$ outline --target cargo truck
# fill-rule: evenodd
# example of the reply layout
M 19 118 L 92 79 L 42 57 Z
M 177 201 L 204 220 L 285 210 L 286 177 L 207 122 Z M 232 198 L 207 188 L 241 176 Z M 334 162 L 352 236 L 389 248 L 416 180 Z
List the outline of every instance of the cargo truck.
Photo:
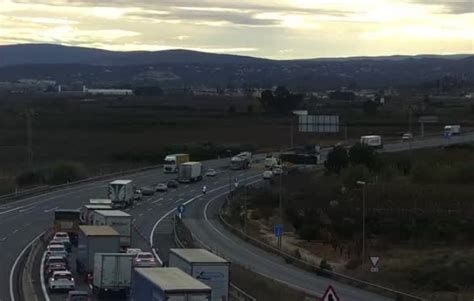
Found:
M 134 255 L 122 253 L 95 253 L 94 260 L 93 278 L 92 282 L 93 288 L 93 292 L 97 294 L 101 297 L 106 293 L 120 293 L 124 295 L 129 294 L 131 286 L 133 261 Z
M 94 205 L 107 205 L 112 206 L 112 201 L 109 199 L 90 199 L 89 202 L 89 204 Z
M 243 152 L 231 158 L 230 167 L 233 170 L 238 170 L 250 168 L 250 166 L 252 158 L 252 154 L 249 152 Z
M 184 163 L 179 166 L 178 177 L 178 181 L 181 182 L 191 182 L 200 181 L 202 178 L 202 164 L 199 162 L 187 162 L 185 163 Z
M 169 266 L 179 268 L 208 286 L 212 288 L 212 301 L 228 300 L 229 286 L 229 271 L 230 263 L 224 259 L 204 249 L 170 249 L 169 258 Z
M 135 191 L 132 180 L 117 180 L 109 183 L 108 194 L 108 198 L 111 199 L 114 208 L 125 208 L 132 205 L 134 200 L 134 195 Z
M 91 225 L 93 222 L 93 215 L 95 210 L 112 210 L 112 207 L 109 205 L 94 205 L 88 204 L 83 206 L 80 210 L 80 220 L 82 224 L 87 225 Z
M 211 288 L 179 269 L 169 267 L 171 268 L 135 268 L 133 276 L 132 291 L 132 300 L 136 301 L 153 300 L 193 301 L 209 301 L 211 297 Z
M 177 173 L 179 169 L 180 164 L 184 163 L 189 162 L 190 158 L 189 154 L 170 154 L 172 155 L 167 155 L 164 160 L 164 162 L 163 169 L 165 173 Z
M 119 233 L 120 237 L 120 245 L 123 249 L 131 246 L 132 220 L 132 216 L 125 212 L 118 210 L 96 210 L 93 215 L 93 222 L 92 224 L 97 226 L 106 225 L 110 226 Z
M 365 136 L 361 136 L 360 141 L 361 144 L 364 144 L 374 148 L 383 148 L 383 141 L 381 136 L 377 135 L 369 135 Z
M 77 240 L 78 236 L 79 226 L 81 222 L 80 215 L 81 217 L 81 211 L 78 209 L 56 209 L 54 213 L 54 232 L 66 232 L 69 236 L 72 244 L 77 245 Z
M 459 125 L 446 125 L 444 128 L 444 135 L 447 136 L 451 136 L 460 135 L 461 133 L 461 126 Z
M 110 226 L 93 226 L 85 225 L 83 226 L 79 226 L 78 249 L 76 263 L 76 268 L 78 273 L 83 273 L 89 276 L 93 272 L 94 264 L 94 259 L 95 253 L 118 253 L 120 248 L 120 234 Z

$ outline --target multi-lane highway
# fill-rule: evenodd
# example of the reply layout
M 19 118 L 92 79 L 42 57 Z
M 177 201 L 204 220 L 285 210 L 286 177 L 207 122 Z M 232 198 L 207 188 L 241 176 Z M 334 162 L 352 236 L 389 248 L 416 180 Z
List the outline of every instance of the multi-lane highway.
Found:
M 2 253 L 0 257 L 0 264 L 2 268 L 0 272 L 0 301 L 11 300 L 14 277 L 11 278 L 13 269 L 16 265 L 17 259 L 24 248 L 38 235 L 51 226 L 53 217 L 53 213 L 56 208 L 78 208 L 88 202 L 89 198 L 105 197 L 106 195 L 108 181 L 99 181 L 94 183 L 80 185 L 30 198 L 25 199 L 8 204 L 0 206 L 0 249 Z M 162 196 L 157 195 L 129 212 L 135 217 L 137 225 L 145 235 L 149 235 L 156 226 L 156 221 L 172 210 L 179 204 L 192 200 L 200 200 L 199 194 L 200 184 L 192 184 L 188 185 L 180 185 L 179 189 Z M 408 143 L 385 144 L 384 151 L 391 152 L 452 144 L 462 142 L 470 142 L 474 140 L 474 134 L 463 134 L 462 136 L 449 139 L 436 137 Z M 161 170 L 157 169 L 126 177 L 134 180 L 138 186 L 161 182 L 175 177 L 175 175 L 164 175 Z M 220 193 L 225 193 L 228 175 L 222 175 L 213 180 L 206 180 L 210 191 L 206 199 Z M 228 159 L 204 162 L 206 167 L 217 168 L 225 166 Z M 166 255 L 166 246 L 163 251 L 157 238 L 157 234 L 151 238 L 161 257 Z M 296 276 L 299 270 L 288 269 L 284 272 Z M 261 259 L 266 253 L 259 257 L 257 264 L 269 263 Z M 289 278 L 305 280 L 299 276 Z M 295 286 L 305 287 L 299 283 L 294 283 Z M 189 210 L 188 214 L 198 211 Z M 238 251 L 234 256 L 240 256 Z M 349 286 L 347 290 L 353 290 Z

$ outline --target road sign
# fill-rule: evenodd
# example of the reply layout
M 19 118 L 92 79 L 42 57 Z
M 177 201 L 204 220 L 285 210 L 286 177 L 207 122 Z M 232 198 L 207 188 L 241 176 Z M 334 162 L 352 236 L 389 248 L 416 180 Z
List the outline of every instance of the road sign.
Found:
M 370 269 L 371 272 L 378 272 L 379 270 L 378 266 L 377 266 L 380 259 L 380 257 L 376 256 L 372 256 L 371 255 L 370 260 L 372 264 L 372 267 Z
M 177 208 L 178 213 L 182 214 L 183 213 L 185 212 L 185 206 L 183 205 L 179 205 Z
M 339 133 L 339 115 L 299 115 L 299 131 L 306 133 Z
M 281 237 L 283 234 L 283 229 L 282 225 L 275 225 L 274 228 L 274 233 L 276 237 Z
M 335 291 L 332 287 L 333 286 L 329 285 L 326 290 L 323 296 L 322 301 L 340 301 L 340 300 Z

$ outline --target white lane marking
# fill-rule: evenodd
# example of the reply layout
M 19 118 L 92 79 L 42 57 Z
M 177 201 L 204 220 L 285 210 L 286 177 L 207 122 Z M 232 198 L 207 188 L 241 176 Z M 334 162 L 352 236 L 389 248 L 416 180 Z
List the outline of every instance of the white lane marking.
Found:
M 25 226 L 26 227 L 30 226 L 32 224 L 30 223 L 26 223 Z
M 7 240 L 7 237 L 5 236 L 0 238 L 0 242 L 3 242 Z
M 182 197 L 186 194 L 185 193 L 181 193 L 177 196 Z
M 148 208 L 147 211 L 152 211 L 154 209 L 152 208 Z
M 191 192 L 192 193 L 193 193 L 197 190 L 193 189 L 189 191 Z
M 173 203 L 178 203 L 184 200 L 185 199 L 183 199 L 181 198 L 177 200 Z
M 55 207 L 53 208 L 45 209 L 44 211 L 45 213 L 53 211 L 59 208 L 60 207 Z
M 149 241 L 152 248 L 152 251 L 155 257 L 160 263 L 161 264 L 163 264 L 163 262 L 156 251 L 158 249 L 153 247 L 154 245 L 154 233 L 159 224 L 166 218 L 175 211 L 176 211 L 176 208 L 173 208 L 166 213 L 159 219 L 157 221 L 154 225 L 150 233 Z M 200 194 L 195 196 L 187 201 L 182 204 L 187 206 L 190 202 L 191 203 L 197 199 L 201 199 L 202 195 Z M 208 191 L 208 193 L 212 193 L 222 189 L 224 188 L 228 188 L 228 185 L 224 185 L 219 187 L 218 187 Z M 261 176 L 258 174 L 254 176 L 252 176 L 247 178 L 247 180 Z
M 141 213 L 140 212 L 139 217 L 142 217 L 143 215 L 143 213 Z
M 32 206 L 28 207 L 18 210 L 18 212 L 23 213 L 27 212 L 35 208 L 37 206 Z
M 28 249 L 36 241 L 46 232 L 42 232 L 42 233 L 35 237 L 31 242 L 27 244 L 17 257 L 10 271 L 9 280 L 10 301 L 15 301 L 14 286 L 14 272 L 20 260 L 24 255 Z M 49 301 L 49 298 L 47 298 L 46 301 Z M 44 282 L 45 281 L 41 282 L 44 283 Z
M 25 207 L 27 206 L 19 206 L 21 207 L 17 207 L 10 209 L 6 211 L 0 212 L 0 216 L 1 215 L 14 211 L 21 209 Z M 19 211 L 22 212 L 21 210 Z
M 213 184 L 217 185 L 218 183 L 218 181 L 214 181 Z
M 156 203 L 161 201 L 165 198 L 162 197 L 158 199 L 152 202 L 152 203 Z
M 44 275 L 43 270 L 44 272 L 44 265 L 46 257 L 46 252 L 44 252 L 41 260 L 40 273 L 40 278 L 43 295 L 44 299 L 47 301 L 51 300 L 50 299 L 48 294 L 47 291 L 45 283 Z
M 18 232 L 20 230 L 16 229 L 11 233 L 14 234 Z

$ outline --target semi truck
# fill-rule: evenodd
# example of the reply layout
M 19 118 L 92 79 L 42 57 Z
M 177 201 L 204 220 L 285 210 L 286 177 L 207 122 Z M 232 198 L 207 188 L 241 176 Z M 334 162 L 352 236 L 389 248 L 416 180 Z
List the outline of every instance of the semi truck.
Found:
M 178 177 L 178 181 L 180 182 L 187 183 L 191 182 L 200 181 L 202 178 L 202 164 L 199 162 L 188 162 L 184 163 L 179 166 Z
M 54 229 L 55 233 L 58 232 L 67 232 L 71 240 L 71 244 L 77 245 L 77 241 L 79 228 L 81 221 L 80 219 L 81 213 L 80 209 L 56 209 L 54 213 Z
M 383 146 L 383 141 L 381 136 L 379 135 L 368 135 L 366 136 L 361 136 L 360 141 L 361 144 L 364 144 L 374 148 L 382 148 Z
M 120 234 L 110 226 L 97 226 L 85 225 L 83 226 L 79 226 L 78 249 L 76 263 L 76 268 L 79 273 L 89 274 L 93 272 L 94 266 L 94 257 L 96 253 L 118 253 L 120 249 Z
M 93 225 L 99 226 L 106 225 L 110 226 L 119 233 L 120 237 L 120 246 L 124 248 L 131 246 L 132 220 L 132 216 L 125 212 L 118 210 L 96 210 L 93 215 Z
M 100 297 L 106 293 L 120 293 L 124 295 L 129 294 L 131 287 L 132 277 L 133 261 L 134 255 L 122 253 L 95 253 L 94 260 L 93 278 L 92 282 L 93 292 L 97 293 Z
M 204 249 L 170 249 L 169 258 L 169 266 L 178 268 L 212 288 L 212 293 L 211 300 L 214 301 L 229 300 L 229 275 L 230 263 L 226 260 Z
M 164 160 L 164 162 L 163 169 L 165 173 L 177 173 L 179 168 L 179 165 L 190 161 L 190 157 L 189 154 L 170 154 L 172 155 L 167 155 Z
M 132 291 L 132 300 L 136 301 L 147 300 L 162 300 L 185 301 L 209 301 L 211 298 L 211 288 L 203 283 L 182 271 L 181 269 L 169 267 L 170 268 L 135 268 L 133 276 Z
M 114 208 L 125 208 L 132 205 L 134 200 L 134 194 L 135 190 L 133 186 L 133 180 L 115 180 L 109 184 L 108 193 L 108 198 L 111 199 Z
M 250 168 L 250 166 L 252 158 L 252 154 L 249 152 L 243 152 L 231 158 L 230 167 L 233 170 L 238 170 Z
M 93 222 L 93 215 L 95 210 L 112 210 L 112 207 L 109 205 L 94 205 L 88 204 L 83 206 L 80 210 L 80 220 L 82 224 L 87 225 L 91 225 Z
M 444 135 L 447 136 L 451 136 L 460 135 L 461 133 L 461 126 L 459 125 L 446 125 L 444 128 Z

